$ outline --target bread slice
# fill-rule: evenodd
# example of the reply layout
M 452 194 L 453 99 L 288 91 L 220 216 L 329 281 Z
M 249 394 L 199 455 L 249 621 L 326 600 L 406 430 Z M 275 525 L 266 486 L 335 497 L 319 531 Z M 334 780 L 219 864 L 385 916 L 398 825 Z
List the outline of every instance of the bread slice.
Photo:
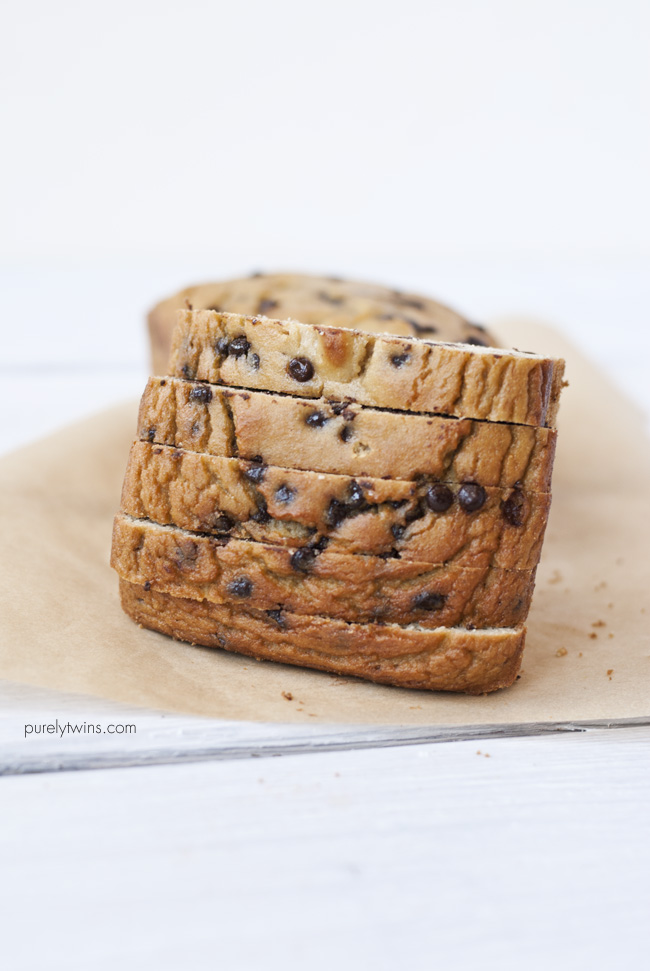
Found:
M 154 373 L 164 373 L 167 367 L 177 312 L 190 305 L 194 310 L 211 309 L 250 315 L 271 314 L 282 319 L 293 318 L 312 324 L 353 327 L 366 332 L 425 337 L 443 341 L 471 343 L 498 346 L 496 338 L 483 327 L 471 323 L 457 312 L 427 297 L 376 285 L 328 277 L 286 273 L 268 274 L 257 273 L 249 277 L 188 287 L 157 304 L 149 313 L 148 318 Z
M 316 547 L 337 553 L 398 556 L 403 559 L 442 564 L 454 558 L 510 570 L 533 569 L 538 563 L 551 499 L 550 495 L 474 485 L 446 485 L 423 478 L 417 482 L 397 479 L 360 478 L 267 466 L 234 458 L 215 456 L 139 441 L 132 446 L 122 492 L 122 511 L 128 515 L 190 530 L 293 548 Z
M 463 625 L 470 627 L 515 627 L 525 619 L 533 592 L 535 571 L 503 571 L 495 568 L 467 566 L 467 557 L 440 565 L 390 558 L 332 553 L 304 548 L 295 551 L 254 542 L 216 538 L 119 514 L 115 519 L 111 564 L 121 578 L 181 597 L 221 603 L 232 602 L 261 609 L 285 609 L 298 614 L 321 615 L 361 623 L 381 620 L 402 624 L 417 623 L 424 628 Z
M 450 344 L 385 335 L 372 335 L 353 330 L 209 311 L 179 311 L 170 358 L 170 372 L 177 377 L 247 388 L 268 390 L 308 398 L 327 397 L 353 400 L 365 405 L 415 412 L 550 427 L 554 426 L 563 377 L 564 362 L 521 351 L 502 351 L 474 345 Z
M 394 624 L 348 624 L 339 620 L 299 615 L 277 610 L 266 612 L 238 605 L 211 603 L 205 600 L 182 599 L 161 591 L 121 580 L 120 591 L 123 609 L 137 624 L 195 645 L 219 648 L 260 659 L 266 659 L 407 688 L 483 694 L 513 684 L 519 671 L 526 629 L 467 630 L 460 628 L 421 629 L 418 625 L 402 626 Z
M 423 475 L 441 481 L 461 484 L 472 481 L 485 487 L 520 488 L 528 492 L 549 493 L 557 433 L 551 429 L 383 411 L 350 403 L 329 402 L 324 399 L 309 400 L 258 391 L 240 391 L 171 378 L 150 378 L 142 398 L 138 422 L 140 439 L 208 453 L 261 461 L 265 464 L 352 476 L 414 480 Z

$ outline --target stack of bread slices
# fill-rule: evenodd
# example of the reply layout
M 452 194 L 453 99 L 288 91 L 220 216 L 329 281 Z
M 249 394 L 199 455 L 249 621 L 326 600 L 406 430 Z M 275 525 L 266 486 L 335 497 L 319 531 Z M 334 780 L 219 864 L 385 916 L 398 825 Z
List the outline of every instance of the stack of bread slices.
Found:
M 123 608 L 139 624 L 189 642 L 404 687 L 483 693 L 511 684 L 519 671 L 528 613 L 549 510 L 556 416 L 565 363 L 529 353 L 395 336 L 208 310 L 187 310 L 178 312 L 168 376 L 150 378 L 141 403 L 138 440 L 132 447 L 113 538 L 112 563 L 119 575 Z

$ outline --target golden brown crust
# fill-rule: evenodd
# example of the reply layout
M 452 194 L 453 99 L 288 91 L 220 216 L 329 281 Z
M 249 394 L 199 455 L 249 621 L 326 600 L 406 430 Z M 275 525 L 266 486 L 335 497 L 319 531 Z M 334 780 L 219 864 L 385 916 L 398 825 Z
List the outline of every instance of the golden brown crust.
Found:
M 165 373 L 167 366 L 177 311 L 185 308 L 188 304 L 196 310 L 209 308 L 248 315 L 271 314 L 282 319 L 293 318 L 309 324 L 339 327 L 352 327 L 369 333 L 390 333 L 403 336 L 417 336 L 452 342 L 475 341 L 491 346 L 498 346 L 498 340 L 484 328 L 469 322 L 455 311 L 429 298 L 376 285 L 324 277 L 285 273 L 281 274 L 256 274 L 251 277 L 189 287 L 159 303 L 149 312 L 148 319 L 154 373 Z
M 413 412 L 540 426 L 552 425 L 565 362 L 519 352 L 362 333 L 358 331 L 310 325 L 293 320 L 280 320 L 215 312 L 186 310 L 178 312 L 178 323 L 172 339 L 170 373 L 178 377 L 244 388 L 262 389 L 308 398 L 329 397 L 341 400 L 347 398 L 369 406 Z
M 132 516 L 191 530 L 294 548 L 314 546 L 326 538 L 328 552 L 374 555 L 399 554 L 402 558 L 440 564 L 467 555 L 473 562 L 510 570 L 533 569 L 538 564 L 550 503 L 550 495 L 487 487 L 477 494 L 481 505 L 471 501 L 473 492 L 458 485 L 441 486 L 426 478 L 419 481 L 350 477 L 260 465 L 233 458 L 215 456 L 139 441 L 132 446 L 122 493 L 122 511 Z
M 482 694 L 511 685 L 519 673 L 526 629 L 478 631 L 459 629 L 424 630 L 394 625 L 348 624 L 335 620 L 284 613 L 270 614 L 238 606 L 183 599 L 120 580 L 120 590 L 123 609 L 134 620 L 143 626 L 194 644 L 220 648 L 261 659 L 267 659 L 408 688 Z
M 143 395 L 138 424 L 139 437 L 144 440 L 219 455 L 261 460 L 270 465 L 360 477 L 415 479 L 422 474 L 446 482 L 476 482 L 485 487 L 521 488 L 527 492 L 549 492 L 557 432 L 549 429 L 430 416 L 398 414 L 350 404 L 344 408 L 323 399 L 309 400 L 256 391 L 237 391 L 171 378 L 150 378 Z
M 525 621 L 534 586 L 535 571 L 506 571 L 484 566 L 472 566 L 469 556 L 440 565 L 408 560 L 332 553 L 305 549 L 295 551 L 253 542 L 219 539 L 119 514 L 115 519 L 111 564 L 121 578 L 181 597 L 220 603 L 237 602 L 262 610 L 283 609 L 299 614 L 320 615 L 363 624 L 379 620 L 404 624 L 417 623 L 426 629 L 461 625 L 483 628 L 514 627 Z

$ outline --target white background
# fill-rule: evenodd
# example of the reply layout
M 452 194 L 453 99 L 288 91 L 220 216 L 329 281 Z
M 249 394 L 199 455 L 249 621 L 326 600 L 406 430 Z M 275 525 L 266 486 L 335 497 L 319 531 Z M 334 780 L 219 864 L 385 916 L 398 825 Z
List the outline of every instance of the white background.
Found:
M 300 3 L 119 0 L 109 3 L 4 1 L 1 27 L 0 278 L 2 289 L 1 405 L 11 405 L 28 375 L 39 383 L 21 402 L 21 421 L 2 436 L 4 449 L 142 388 L 147 366 L 142 315 L 155 300 L 191 282 L 266 269 L 314 270 L 411 287 L 441 298 L 483 323 L 501 314 L 526 313 L 549 320 L 572 336 L 642 403 L 647 403 L 650 287 L 646 270 L 650 249 L 649 4 L 640 0 L 460 0 Z M 69 395 L 56 394 L 51 368 L 66 379 Z
M 63 423 L 142 390 L 148 367 L 142 315 L 154 301 L 188 283 L 266 269 L 308 270 L 376 280 L 436 295 L 482 323 L 515 312 L 541 317 L 563 330 L 649 412 L 650 104 L 650 4 L 641 0 L 511 0 L 197 2 L 4 0 L 0 8 L 0 407 L 4 419 L 0 451 L 19 445 Z M 222 968 L 226 971 L 310 968 L 483 968 L 576 971 L 646 966 L 648 950 L 648 727 L 534 739 L 519 738 L 180 766 L 60 773 L 0 779 L 3 941 L 12 970 Z M 0 764 L 24 749 L 23 722 L 85 713 L 153 724 L 152 732 L 193 733 L 191 720 L 121 711 L 118 706 L 0 685 Z

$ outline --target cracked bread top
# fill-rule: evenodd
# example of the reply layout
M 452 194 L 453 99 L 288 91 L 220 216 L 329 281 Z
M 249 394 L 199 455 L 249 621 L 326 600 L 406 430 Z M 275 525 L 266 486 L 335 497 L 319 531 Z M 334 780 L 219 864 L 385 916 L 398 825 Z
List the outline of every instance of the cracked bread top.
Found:
M 180 311 L 172 342 L 170 373 L 177 377 L 239 387 L 273 391 L 306 398 L 325 397 L 340 400 L 353 400 L 360 404 L 403 411 L 547 427 L 554 427 L 565 362 L 525 352 L 497 350 L 474 345 L 450 344 L 385 335 L 372 335 L 353 330 L 208 311 Z
M 309 324 L 351 327 L 367 332 L 426 337 L 443 341 L 472 343 L 499 346 L 496 338 L 480 325 L 471 323 L 459 313 L 430 298 L 377 285 L 328 277 L 288 273 L 258 274 L 248 277 L 188 287 L 157 304 L 149 313 L 148 318 L 154 373 L 165 373 L 167 366 L 177 311 L 190 306 L 196 310 L 209 309 L 251 315 L 269 314 L 282 319 L 293 318 Z

